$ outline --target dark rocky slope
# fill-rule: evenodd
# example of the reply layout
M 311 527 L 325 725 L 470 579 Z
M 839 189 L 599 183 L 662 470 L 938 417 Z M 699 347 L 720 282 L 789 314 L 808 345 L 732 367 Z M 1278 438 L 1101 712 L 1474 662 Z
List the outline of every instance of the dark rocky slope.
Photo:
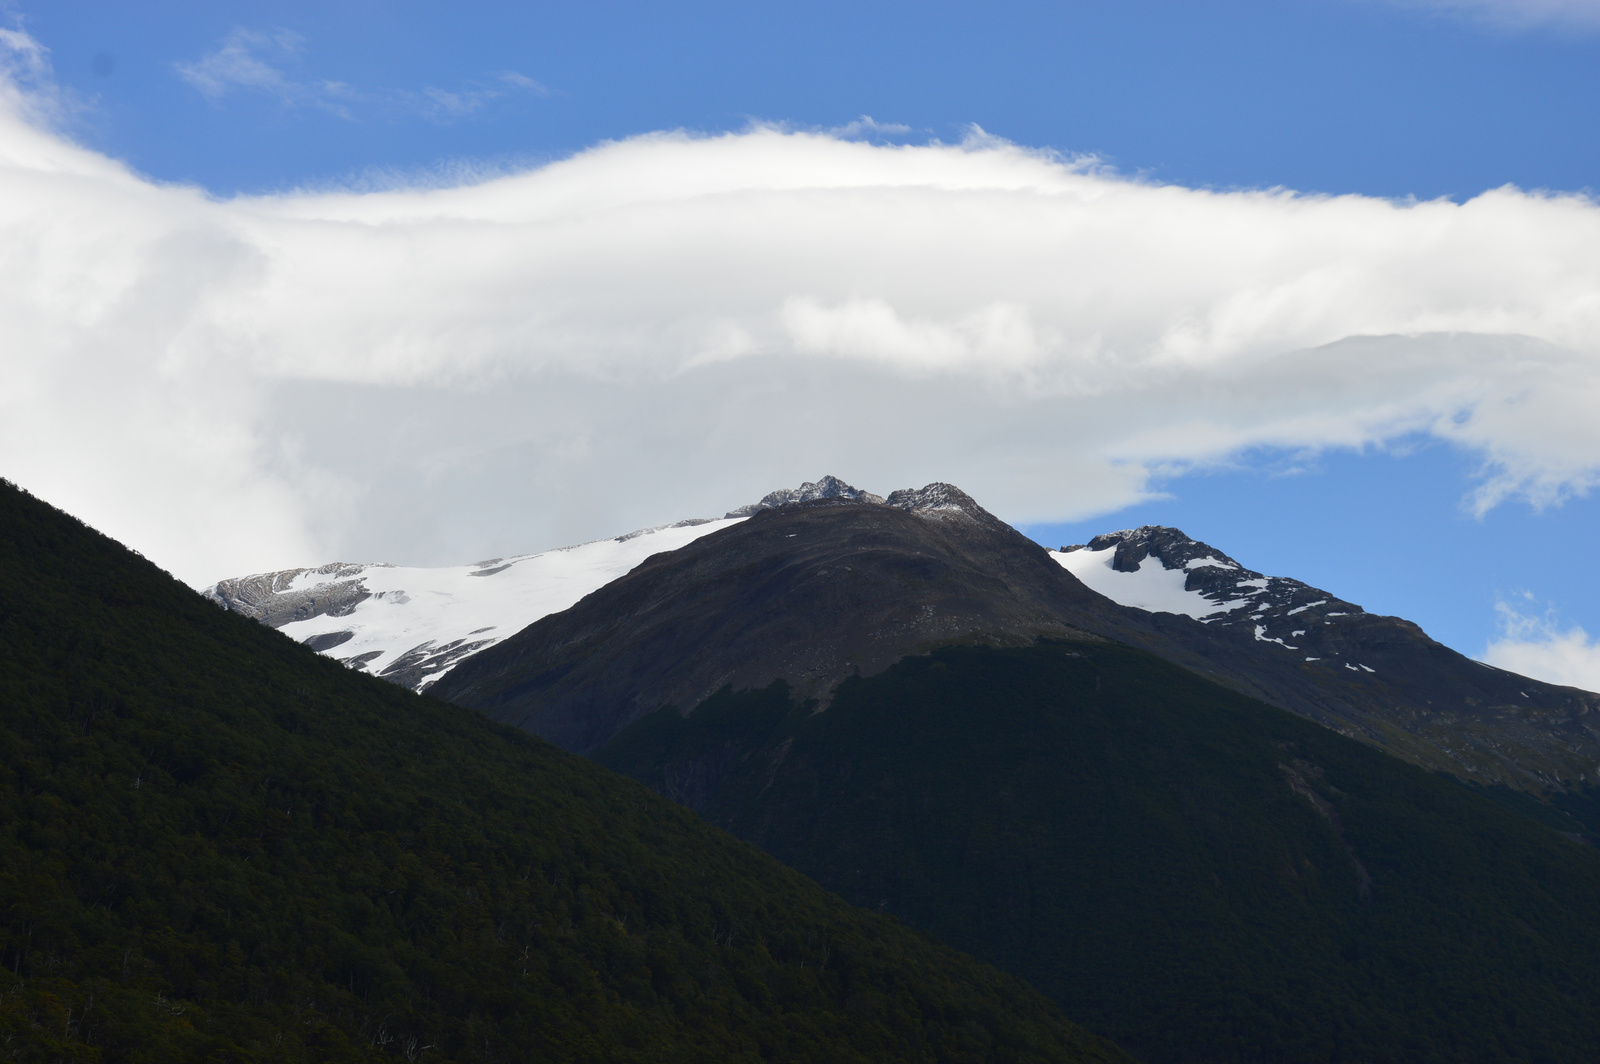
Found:
M 691 708 L 724 685 L 743 690 L 783 679 L 797 692 L 823 700 L 847 675 L 874 675 L 908 654 L 966 641 L 1024 645 L 1041 636 L 1083 635 L 1085 626 L 1116 628 L 1122 609 L 1083 588 L 1036 546 L 947 484 L 894 494 L 884 504 L 835 497 L 759 511 L 748 521 L 651 559 L 562 613 L 543 618 L 515 636 L 466 660 L 434 688 L 435 694 L 534 732 L 576 752 L 593 751 L 628 723 L 666 703 Z

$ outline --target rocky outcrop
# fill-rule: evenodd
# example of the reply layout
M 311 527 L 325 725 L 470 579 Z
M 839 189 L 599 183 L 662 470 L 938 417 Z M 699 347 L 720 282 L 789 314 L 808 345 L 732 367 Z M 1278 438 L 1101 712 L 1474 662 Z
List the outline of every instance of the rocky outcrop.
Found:
M 841 499 L 882 504 L 885 500 L 881 497 L 858 489 L 832 475 L 827 475 L 816 482 L 805 482 L 798 488 L 780 489 L 770 493 L 757 502 L 739 507 L 727 513 L 726 518 L 748 517 L 764 510 L 823 499 Z
M 341 617 L 349 615 L 357 605 L 371 596 L 360 577 L 371 566 L 333 563 L 316 568 L 293 569 L 222 580 L 203 591 L 204 595 L 225 608 L 252 618 L 274 628 L 319 616 Z

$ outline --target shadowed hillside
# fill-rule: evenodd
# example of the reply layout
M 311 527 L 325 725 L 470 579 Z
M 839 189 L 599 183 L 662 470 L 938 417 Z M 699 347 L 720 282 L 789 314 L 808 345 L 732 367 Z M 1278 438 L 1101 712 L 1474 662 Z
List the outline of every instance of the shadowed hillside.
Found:
M 873 678 L 845 680 L 825 712 L 794 701 L 784 687 L 713 695 L 686 717 L 670 706 L 628 727 L 594 756 L 681 801 L 859 904 L 892 914 L 1031 981 L 1077 1019 L 1153 1062 L 1591 1061 L 1600 1037 L 1600 853 L 1507 809 L 1451 777 L 1428 773 L 1318 725 L 1244 697 L 1128 646 L 1091 640 L 1024 647 L 949 647 L 903 661 Z
M 640 786 L 530 737 L 346 669 L 249 620 L 221 611 L 129 551 L 7 484 L 0 483 L 0 1052 L 17 1061 L 848 1061 L 1125 1061 L 1125 1056 L 1067 1023 L 1032 989 L 877 915 L 863 913 Z

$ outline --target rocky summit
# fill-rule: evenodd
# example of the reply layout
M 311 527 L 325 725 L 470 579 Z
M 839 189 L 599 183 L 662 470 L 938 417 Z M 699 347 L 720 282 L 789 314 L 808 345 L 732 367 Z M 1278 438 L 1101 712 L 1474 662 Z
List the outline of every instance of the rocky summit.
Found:
M 1085 545 L 1063 548 L 1052 556 L 1088 586 L 1119 603 L 1148 613 L 1161 635 L 1200 655 L 1230 685 L 1425 766 L 1477 780 L 1528 789 L 1593 783 L 1600 774 L 1600 695 L 1546 683 L 1476 662 L 1432 640 L 1416 625 L 1401 618 L 1371 614 L 1329 592 L 1292 579 L 1266 576 L 1247 568 L 1219 550 L 1170 527 L 1148 526 L 1099 535 Z
M 778 489 L 765 496 L 758 502 L 738 507 L 726 514 L 726 518 L 745 518 L 764 510 L 821 499 L 841 499 L 880 503 L 884 502 L 883 498 L 856 488 L 832 475 L 826 475 L 817 482 L 802 482 L 799 488 Z

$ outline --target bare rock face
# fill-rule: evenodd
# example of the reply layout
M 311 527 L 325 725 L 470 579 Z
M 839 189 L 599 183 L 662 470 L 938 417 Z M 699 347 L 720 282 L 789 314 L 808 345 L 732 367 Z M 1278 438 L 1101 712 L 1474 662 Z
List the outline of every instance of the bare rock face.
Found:
M 225 608 L 242 614 L 274 628 L 318 616 L 346 617 L 359 603 L 371 596 L 359 576 L 370 566 L 345 563 L 333 563 L 312 569 L 294 569 L 222 580 L 202 593 Z M 303 589 L 295 589 L 296 582 L 310 584 Z
M 798 695 L 823 700 L 846 676 L 876 674 L 908 654 L 954 643 L 1023 644 L 1042 637 L 1091 638 L 1084 625 L 1104 623 L 1115 609 L 1055 565 L 1044 551 L 948 485 L 932 485 L 882 501 L 837 495 L 760 510 L 750 520 L 651 559 L 563 613 L 550 616 L 458 665 L 431 692 L 533 732 L 577 752 L 593 751 L 633 720 L 668 703 L 687 711 L 724 686 L 742 690 L 784 679 Z
M 950 484 L 936 482 L 919 489 L 903 489 L 892 492 L 885 502 L 888 506 L 904 510 L 928 520 L 966 523 L 1000 533 L 1010 531 L 1010 527 L 992 516 L 964 491 Z

